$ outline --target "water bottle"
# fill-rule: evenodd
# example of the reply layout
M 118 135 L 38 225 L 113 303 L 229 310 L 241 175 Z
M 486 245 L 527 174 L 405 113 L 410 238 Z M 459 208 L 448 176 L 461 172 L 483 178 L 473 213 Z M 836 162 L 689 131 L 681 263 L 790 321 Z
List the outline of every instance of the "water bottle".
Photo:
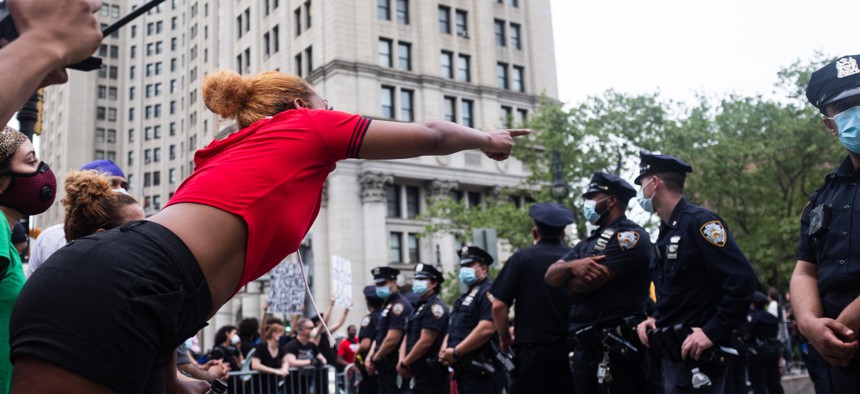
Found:
M 228 385 L 223 381 L 219 379 L 217 380 L 216 380 L 210 385 L 210 389 L 205 393 L 203 394 L 221 394 L 225 393 L 228 387 Z

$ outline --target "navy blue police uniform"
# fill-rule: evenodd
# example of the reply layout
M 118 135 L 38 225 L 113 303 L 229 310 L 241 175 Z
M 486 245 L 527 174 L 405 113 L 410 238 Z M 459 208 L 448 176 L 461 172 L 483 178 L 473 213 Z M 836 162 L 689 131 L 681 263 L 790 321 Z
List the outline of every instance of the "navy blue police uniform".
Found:
M 824 317 L 834 319 L 854 300 L 860 297 L 860 255 L 856 251 L 856 245 L 860 244 L 860 231 L 851 231 L 860 224 L 860 187 L 860 171 L 855 169 L 849 154 L 834 172 L 827 175 L 823 186 L 812 195 L 802 214 L 797 259 L 817 266 L 817 278 L 819 294 Z M 812 74 L 806 93 L 808 100 L 824 114 L 827 106 L 846 99 L 856 100 L 860 92 L 860 54 L 842 57 L 826 65 Z M 829 365 L 832 388 L 833 392 L 860 393 L 860 351 L 849 366 L 845 367 Z M 839 124 L 839 115 L 848 116 L 849 109 L 837 114 L 834 123 Z
M 362 318 L 359 331 L 359 342 L 365 339 L 369 339 L 371 343 L 376 339 L 377 328 L 381 320 L 382 308 L 377 308 Z M 363 367 L 363 362 L 367 355 L 366 353 L 357 355 L 356 361 L 356 365 L 361 365 L 359 368 L 362 374 L 362 378 L 359 383 L 358 392 L 362 394 L 367 394 L 369 393 L 376 394 L 378 391 L 377 379 L 375 375 L 368 375 Z M 364 295 L 366 299 L 370 300 L 374 299 L 381 303 L 383 301 L 375 294 L 375 286 L 366 286 L 364 289 Z
M 413 306 L 406 297 L 399 292 L 395 292 L 386 299 L 380 316 L 380 320 L 377 330 L 375 352 L 378 352 L 389 331 L 395 329 L 403 330 L 405 335 L 406 321 L 407 317 L 413 313 Z M 385 356 L 381 357 L 373 356 L 375 360 L 373 363 L 377 371 L 379 390 L 379 394 L 398 393 L 410 393 L 408 385 L 403 385 L 396 370 L 400 345 L 399 341 L 394 350 Z M 381 282 L 395 279 L 400 271 L 389 267 L 377 267 L 372 271 L 376 282 Z
M 575 339 L 576 347 L 572 364 L 575 386 L 578 393 L 603 393 L 605 388 L 614 393 L 634 393 L 647 392 L 646 377 L 644 366 L 644 349 L 635 337 L 635 325 L 644 318 L 649 291 L 648 267 L 652 256 L 653 247 L 648 234 L 642 227 L 622 215 L 611 223 L 603 223 L 584 240 L 575 245 L 572 251 L 563 257 L 564 262 L 592 256 L 606 256 L 601 264 L 608 267 L 613 275 L 611 280 L 591 291 L 573 294 L 573 307 L 569 310 L 570 333 Z M 590 198 L 597 194 L 613 195 L 625 205 L 636 193 L 631 185 L 616 175 L 598 172 L 593 174 L 589 187 L 583 197 Z M 605 337 L 604 331 L 613 333 L 614 337 Z M 598 379 L 599 368 L 604 377 Z
M 405 367 L 413 375 L 412 394 L 445 394 L 450 392 L 450 381 L 448 377 L 448 368 L 439 361 L 438 356 L 448 330 L 450 315 L 447 305 L 434 292 L 425 299 L 419 299 L 416 308 L 407 320 L 406 329 L 406 355 L 410 354 L 418 341 L 423 330 L 428 330 L 437 334 L 430 347 L 418 359 Z M 415 270 L 415 279 L 427 279 L 435 281 L 441 286 L 444 281 L 442 274 L 432 266 L 425 264 L 417 264 Z
M 687 202 L 682 196 L 672 211 L 668 222 L 661 222 L 656 248 L 656 256 L 649 268 L 656 292 L 656 324 L 658 328 L 682 325 L 688 328 L 700 327 L 713 344 L 729 346 L 731 332 L 745 320 L 757 282 L 755 272 L 731 235 L 725 222 L 715 213 Z M 726 382 L 728 366 L 713 362 L 678 361 L 664 356 L 662 363 L 664 389 L 668 392 L 685 392 L 693 390 L 693 368 L 697 368 L 709 378 L 712 386 L 696 392 L 723 392 Z M 636 184 L 645 176 L 667 172 L 684 175 L 692 171 L 692 167 L 676 157 L 640 152 L 641 162 Z
M 469 353 L 459 355 L 459 359 L 454 366 L 458 392 L 464 393 L 487 394 L 500 394 L 506 385 L 507 375 L 499 365 L 493 365 L 492 346 L 489 342 L 498 342 L 498 335 L 494 332 L 493 336 L 480 348 Z M 454 348 L 468 336 L 483 319 L 492 323 L 492 300 L 489 292 L 492 282 L 488 276 L 482 280 L 473 283 L 465 294 L 458 298 L 452 309 L 447 344 L 447 348 Z M 489 265 L 495 260 L 487 252 L 477 247 L 471 246 L 462 249 L 459 253 L 461 266 L 470 264 L 476 261 L 481 261 Z M 480 371 L 476 368 L 468 368 L 465 363 L 469 360 L 474 360 L 493 366 L 492 371 Z
M 779 369 L 779 362 L 782 345 L 778 339 L 779 321 L 777 317 L 767 312 L 766 307 L 768 303 L 767 296 L 760 292 L 756 292 L 753 303 L 754 309 L 750 316 L 750 320 L 745 329 L 749 347 L 750 356 L 748 370 L 749 379 L 754 393 L 782 394 L 781 377 Z
M 568 393 L 573 391 L 573 379 L 568 367 L 567 316 L 571 306 L 571 295 L 563 289 L 550 287 L 545 282 L 544 278 L 549 267 L 571 250 L 562 243 L 562 239 L 539 239 L 536 244 L 515 252 L 501 269 L 490 290 L 492 296 L 508 305 L 514 305 L 515 311 L 513 348 L 515 369 L 511 374 L 511 393 L 541 392 L 546 393 Z M 559 233 L 574 220 L 572 213 L 561 205 L 553 203 L 542 203 L 531 206 L 529 213 L 537 226 L 554 229 Z

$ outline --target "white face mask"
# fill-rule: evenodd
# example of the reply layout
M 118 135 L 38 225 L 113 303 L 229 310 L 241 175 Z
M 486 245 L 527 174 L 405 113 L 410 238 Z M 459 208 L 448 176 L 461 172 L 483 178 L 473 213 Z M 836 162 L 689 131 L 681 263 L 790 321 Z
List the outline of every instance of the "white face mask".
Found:
M 239 334 L 234 334 L 231 338 L 231 342 L 234 346 L 235 345 L 240 343 L 240 337 L 237 335 Z

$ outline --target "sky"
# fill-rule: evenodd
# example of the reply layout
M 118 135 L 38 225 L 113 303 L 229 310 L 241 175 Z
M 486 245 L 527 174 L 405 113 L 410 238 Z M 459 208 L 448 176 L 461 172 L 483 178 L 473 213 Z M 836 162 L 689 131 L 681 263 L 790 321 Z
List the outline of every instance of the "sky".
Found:
M 598 96 L 608 89 L 630 94 L 660 93 L 663 98 L 691 103 L 697 92 L 720 97 L 730 93 L 771 97 L 777 80 L 777 72 L 798 60 L 813 60 L 817 50 L 830 57 L 860 53 L 860 0 L 729 0 L 711 1 L 689 0 L 550 0 L 551 6 L 560 100 L 569 104 L 581 103 L 590 96 Z

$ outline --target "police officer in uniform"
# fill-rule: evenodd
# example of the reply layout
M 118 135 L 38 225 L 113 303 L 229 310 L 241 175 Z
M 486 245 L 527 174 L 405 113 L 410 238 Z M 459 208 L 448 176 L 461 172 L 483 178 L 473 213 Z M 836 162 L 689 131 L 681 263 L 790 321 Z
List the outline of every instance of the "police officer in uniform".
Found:
M 468 291 L 456 301 L 452 310 L 446 346 L 439 354 L 440 362 L 454 366 L 458 392 L 474 394 L 500 394 L 506 385 L 507 375 L 499 365 L 493 365 L 492 358 L 493 351 L 491 341 L 498 341 L 492 318 L 492 300 L 488 291 L 491 285 L 489 277 L 489 266 L 495 260 L 485 251 L 475 246 L 469 246 L 459 250 L 460 264 L 459 281 L 469 287 Z
M 413 291 L 419 298 L 415 311 L 409 316 L 406 326 L 406 340 L 405 355 L 398 365 L 398 373 L 404 378 L 413 378 L 412 390 L 413 394 L 446 394 L 450 392 L 450 381 L 448 377 L 448 368 L 438 361 L 438 355 L 448 328 L 450 318 L 447 306 L 438 297 L 444 279 L 442 273 L 430 265 L 420 263 L 416 265 L 414 274 Z
M 511 375 L 511 393 L 570 393 L 573 389 L 573 381 L 568 364 L 567 327 L 567 315 L 571 305 L 571 295 L 563 289 L 550 287 L 543 281 L 549 266 L 571 250 L 563 244 L 565 227 L 573 221 L 573 213 L 557 203 L 541 203 L 530 206 L 529 214 L 535 222 L 531 232 L 537 243 L 514 253 L 500 271 L 490 290 L 493 297 L 493 316 L 496 329 L 499 334 L 501 350 L 513 347 L 515 368 Z M 508 329 L 508 313 L 511 305 L 515 305 L 515 340 Z
M 782 345 L 778 338 L 779 322 L 778 318 L 767 311 L 768 299 L 766 295 L 760 292 L 756 292 L 753 298 L 753 311 L 750 316 L 750 320 L 745 331 L 748 338 L 750 358 L 748 368 L 749 379 L 753 389 L 753 394 L 780 394 L 784 392 L 781 385 L 781 375 L 779 369 L 779 363 Z
M 612 393 L 644 393 L 648 391 L 644 366 L 644 348 L 637 347 L 638 340 L 635 336 L 635 325 L 643 320 L 649 293 L 648 269 L 653 247 L 648 234 L 642 227 L 626 218 L 625 212 L 629 201 L 636 193 L 632 185 L 615 175 L 596 171 L 592 177 L 587 191 L 581 196 L 586 199 L 582 216 L 592 224 L 598 226 L 589 237 L 577 244 L 572 251 L 550 267 L 545 279 L 550 286 L 566 288 L 573 293 L 573 306 L 570 310 L 570 333 L 576 340 L 573 363 L 573 375 L 577 393 L 603 393 L 605 389 Z
M 660 216 L 661 224 L 657 241 L 657 255 L 649 269 L 656 288 L 656 312 L 637 327 L 640 340 L 649 346 L 648 330 L 683 325 L 682 331 L 690 331 L 679 335 L 680 349 L 678 360 L 673 357 L 662 357 L 663 386 L 666 393 L 691 392 L 695 387 L 700 392 L 723 393 L 726 384 L 727 366 L 719 363 L 699 361 L 704 351 L 709 348 L 708 354 L 714 354 L 719 349 L 709 349 L 717 345 L 729 346 L 731 331 L 745 320 L 757 283 L 757 278 L 750 264 L 733 239 L 724 221 L 713 212 L 688 203 L 683 195 L 686 173 L 692 172 L 692 167 L 676 157 L 640 152 L 640 172 L 634 183 L 641 186 L 636 197 L 642 209 Z M 670 344 L 673 353 L 677 354 L 677 346 Z
M 812 195 L 802 214 L 800 239 L 797 255 L 798 260 L 791 281 L 791 304 L 800 331 L 829 364 L 832 390 L 839 393 L 860 393 L 860 365 L 857 336 L 860 325 L 860 257 L 856 247 L 860 242 L 860 231 L 854 231 L 860 224 L 858 182 L 860 175 L 860 89 L 860 55 L 843 56 L 812 73 L 806 93 L 808 99 L 823 115 L 823 124 L 841 143 L 846 150 L 847 156 L 836 170 L 825 178 L 824 185 Z
M 405 332 L 406 318 L 414 312 L 411 303 L 398 291 L 397 280 L 400 271 L 390 267 L 375 267 L 371 272 L 376 286 L 375 290 L 378 297 L 385 300 L 379 325 L 377 329 L 376 344 L 374 350 L 366 364 L 368 371 L 376 371 L 378 376 L 379 394 L 395 393 L 410 393 L 408 385 L 404 385 L 397 373 L 398 353 Z
M 362 318 L 359 334 L 359 348 L 357 352 L 355 362 L 361 373 L 362 377 L 358 387 L 358 392 L 362 394 L 377 394 L 378 388 L 376 375 L 367 374 L 364 363 L 368 356 L 373 342 L 376 338 L 376 331 L 381 318 L 383 304 L 384 300 L 377 296 L 375 286 L 370 285 L 364 288 L 364 293 L 369 313 Z

